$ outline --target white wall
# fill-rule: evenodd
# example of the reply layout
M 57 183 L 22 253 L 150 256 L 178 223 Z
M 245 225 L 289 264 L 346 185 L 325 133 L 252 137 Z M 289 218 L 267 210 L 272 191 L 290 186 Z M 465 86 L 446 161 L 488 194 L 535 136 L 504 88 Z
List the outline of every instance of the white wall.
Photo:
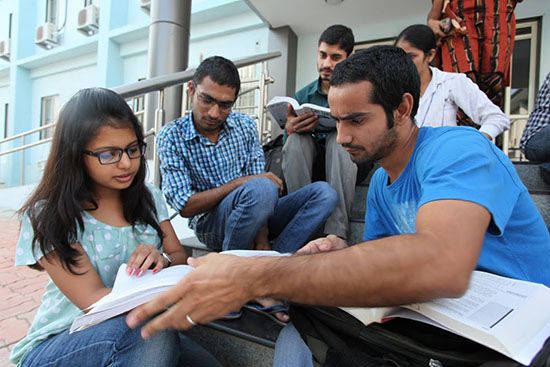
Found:
M 147 74 L 148 54 L 147 56 L 148 43 L 148 39 L 147 38 L 129 42 L 128 42 L 121 45 L 120 50 L 120 54 L 122 58 L 124 76 L 123 77 L 123 83 L 125 84 L 137 82 L 141 78 L 145 78 Z
M 189 67 L 196 67 L 200 62 L 200 55 L 202 54 L 204 58 L 215 55 L 219 55 L 231 59 L 241 58 L 259 53 L 267 52 L 267 45 L 268 31 L 265 27 L 263 28 L 245 31 L 237 34 L 222 35 L 202 41 L 194 42 L 190 42 L 189 55 Z

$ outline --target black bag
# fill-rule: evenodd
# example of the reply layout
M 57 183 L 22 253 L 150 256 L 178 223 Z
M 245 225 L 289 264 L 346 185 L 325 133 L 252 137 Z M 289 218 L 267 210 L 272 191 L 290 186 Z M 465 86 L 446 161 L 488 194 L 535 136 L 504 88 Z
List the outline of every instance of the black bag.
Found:
M 284 182 L 284 177 L 282 168 L 283 154 L 282 150 L 283 146 L 283 135 L 281 134 L 274 139 L 263 145 L 263 148 L 265 160 L 265 172 L 271 172 L 278 176 Z M 284 190 L 286 193 L 286 185 Z
M 367 326 L 339 308 L 292 305 L 289 312 L 291 320 L 312 352 L 314 359 L 324 367 L 337 366 L 379 367 L 383 366 L 398 367 L 466 367 L 470 366 L 489 367 L 520 367 L 520 364 L 499 353 L 474 342 L 439 328 L 423 323 L 411 320 L 397 318 L 382 324 L 372 324 Z M 530 367 L 550 367 L 550 337 L 532 363 Z

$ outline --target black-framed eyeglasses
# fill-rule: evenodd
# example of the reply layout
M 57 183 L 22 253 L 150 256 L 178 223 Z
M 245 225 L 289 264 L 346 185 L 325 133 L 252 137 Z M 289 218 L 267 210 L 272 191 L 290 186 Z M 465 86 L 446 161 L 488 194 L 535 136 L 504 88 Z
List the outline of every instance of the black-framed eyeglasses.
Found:
M 135 159 L 143 157 L 145 153 L 146 149 L 146 142 L 141 144 L 133 144 L 125 148 L 109 148 L 96 151 L 84 151 L 85 154 L 92 156 L 97 157 L 100 164 L 105 165 L 118 163 L 122 158 L 123 153 L 126 153 L 130 159 Z
M 201 93 L 197 93 L 197 97 L 203 105 L 208 106 L 206 107 L 211 107 L 215 104 L 217 104 L 219 109 L 222 111 L 227 112 L 232 109 L 235 103 L 235 101 L 220 101 L 207 94 L 203 92 L 199 92 Z

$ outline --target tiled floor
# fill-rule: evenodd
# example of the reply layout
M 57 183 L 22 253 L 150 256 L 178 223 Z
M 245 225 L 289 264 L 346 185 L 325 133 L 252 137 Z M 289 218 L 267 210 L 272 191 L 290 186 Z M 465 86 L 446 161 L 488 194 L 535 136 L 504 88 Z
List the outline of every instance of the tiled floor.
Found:
M 19 223 L 17 219 L 12 213 L 0 213 L 0 301 L 0 346 L 0 366 L 12 366 L 8 359 L 11 350 L 17 341 L 24 337 L 29 326 L 39 305 L 47 278 L 46 274 L 26 267 L 14 267 L 14 261 L 15 247 L 18 236 Z

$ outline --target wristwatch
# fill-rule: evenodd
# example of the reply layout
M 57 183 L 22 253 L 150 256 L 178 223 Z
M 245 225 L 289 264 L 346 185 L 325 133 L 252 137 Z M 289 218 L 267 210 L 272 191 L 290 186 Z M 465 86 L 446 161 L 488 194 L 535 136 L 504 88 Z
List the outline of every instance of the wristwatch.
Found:
M 163 252 L 162 254 L 161 252 L 162 257 L 167 260 L 168 264 L 166 267 L 168 267 L 172 264 L 173 260 L 172 259 L 168 254 Z

